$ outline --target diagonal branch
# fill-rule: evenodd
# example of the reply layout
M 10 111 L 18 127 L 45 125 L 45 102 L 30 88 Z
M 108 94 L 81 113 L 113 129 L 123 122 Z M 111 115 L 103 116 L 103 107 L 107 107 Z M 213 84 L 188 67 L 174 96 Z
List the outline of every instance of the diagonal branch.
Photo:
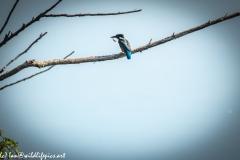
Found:
M 5 70 L 8 65 L 9 65 L 18 58 L 28 51 L 34 44 L 38 42 L 38 40 L 40 40 L 43 36 L 47 34 L 47 32 L 43 33 L 45 34 L 40 34 L 40 35 L 27 49 L 18 55 L 4 66 L 0 71 L 1 74 L 4 70 Z
M 43 16 L 44 15 L 51 10 L 58 4 L 62 1 L 61 0 L 57 0 L 59 1 L 56 3 L 51 7 L 42 13 L 40 14 L 35 18 L 33 17 L 31 21 L 26 24 L 23 23 L 22 27 L 15 32 L 14 34 L 12 31 L 10 35 L 6 34 L 5 37 L 1 43 L 0 41 L 0 47 L 1 47 L 5 44 L 11 39 L 16 36 L 25 29 L 34 23 L 40 20 Z
M 5 88 L 16 84 L 29 79 L 33 77 L 48 71 L 54 67 L 54 65 L 42 71 L 36 73 L 28 77 L 26 77 L 17 81 L 13 83 L 11 83 L 0 88 L 0 90 L 3 90 Z M 75 51 L 72 51 L 70 54 L 63 58 L 64 59 L 65 59 L 72 55 Z
M 5 37 L 1 43 L 0 41 L 0 47 L 1 47 L 5 44 L 11 39 L 16 36 L 22 31 L 29 26 L 38 21 L 43 17 L 63 17 L 61 16 L 70 17 L 74 17 L 91 16 L 98 16 L 115 15 L 126 14 L 130 13 L 137 12 L 141 11 L 141 9 L 137 10 L 136 9 L 132 11 L 123 12 L 109 13 L 105 13 L 89 14 L 91 13 L 84 14 L 80 14 L 82 13 L 73 15 L 65 14 L 50 14 L 46 15 L 46 13 L 53 9 L 56 5 L 62 1 L 63 0 L 58 0 L 58 2 L 44 12 L 40 14 L 35 18 L 33 17 L 31 21 L 29 23 L 25 24 L 23 23 L 22 27 L 17 31 L 14 33 L 10 32 L 12 33 L 10 35 L 6 34 Z
M 2 28 L 1 27 L 0 36 L 1 34 L 8 22 L 11 16 L 11 15 L 19 1 L 20 0 L 16 0 L 16 1 L 9 14 Z
M 119 53 L 119 54 L 108 55 L 102 56 L 92 56 L 83 58 L 63 59 L 57 59 L 40 62 L 33 60 L 29 60 L 10 71 L 0 76 L 0 81 L 1 81 L 19 72 L 23 69 L 30 67 L 37 67 L 39 68 L 53 65 L 72 64 L 77 64 L 91 62 L 98 62 L 118 59 L 124 57 L 124 54 Z M 170 36 L 155 42 L 149 43 L 143 46 L 141 46 L 132 50 L 132 54 L 143 51 L 156 46 L 186 35 L 191 33 L 221 22 L 235 17 L 240 16 L 240 12 L 237 12 L 230 15 L 226 15 L 220 18 L 216 19 L 212 21 L 208 21 L 208 22 L 201 25 L 182 32 L 175 34 L 174 32 L 174 34 Z
M 143 10 L 141 9 L 138 10 L 136 9 L 132 11 L 121 12 L 109 13 L 98 13 L 94 14 L 90 13 L 81 14 L 83 13 L 75 14 L 47 14 L 42 17 L 76 17 L 91 16 L 102 16 L 113 15 L 126 14 L 135 12 L 139 12 Z

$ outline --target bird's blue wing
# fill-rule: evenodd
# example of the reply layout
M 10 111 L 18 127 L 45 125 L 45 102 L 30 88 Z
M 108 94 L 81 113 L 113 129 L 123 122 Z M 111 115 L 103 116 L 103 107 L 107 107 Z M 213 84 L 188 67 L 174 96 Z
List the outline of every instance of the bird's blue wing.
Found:
M 126 44 L 128 48 L 128 50 L 132 51 L 131 50 L 131 46 L 128 40 L 126 40 L 127 44 Z
M 128 50 L 131 51 L 131 47 L 129 42 L 127 42 L 129 41 L 125 39 L 121 39 L 120 41 L 119 39 L 119 43 L 120 47 L 124 49 L 124 50 Z
M 126 53 L 127 59 L 131 59 L 131 47 L 129 42 L 127 42 L 129 41 L 125 39 L 121 39 L 120 41 L 119 39 L 119 44 L 122 51 L 124 51 Z

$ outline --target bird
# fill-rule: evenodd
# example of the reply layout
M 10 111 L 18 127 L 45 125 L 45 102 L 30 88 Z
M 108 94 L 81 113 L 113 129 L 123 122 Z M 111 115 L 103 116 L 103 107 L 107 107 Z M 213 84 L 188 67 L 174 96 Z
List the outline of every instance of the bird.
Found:
M 122 51 L 122 52 L 126 54 L 128 60 L 132 59 L 131 58 L 131 48 L 130 44 L 127 39 L 125 39 L 123 34 L 117 34 L 117 35 L 110 37 L 113 38 L 117 38 L 118 40 L 119 45 Z

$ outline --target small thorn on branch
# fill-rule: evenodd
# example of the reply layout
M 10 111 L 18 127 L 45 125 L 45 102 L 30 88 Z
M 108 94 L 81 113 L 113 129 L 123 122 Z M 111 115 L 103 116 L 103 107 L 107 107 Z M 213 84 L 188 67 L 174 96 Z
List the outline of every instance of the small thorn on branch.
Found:
M 9 36 L 11 32 L 9 31 L 7 35 Z
M 34 20 L 34 17 L 32 17 L 32 20 Z
M 172 36 L 175 37 L 175 32 L 173 32 Z
M 4 40 L 8 38 L 8 35 L 6 33 Z
M 227 17 L 228 15 L 228 13 L 225 13 L 227 14 L 223 17 Z
M 152 39 L 151 38 L 148 44 L 151 44 L 152 43 Z
M 24 28 L 26 26 L 25 23 L 23 23 L 22 28 Z
M 208 23 L 211 23 L 211 20 L 209 20 Z

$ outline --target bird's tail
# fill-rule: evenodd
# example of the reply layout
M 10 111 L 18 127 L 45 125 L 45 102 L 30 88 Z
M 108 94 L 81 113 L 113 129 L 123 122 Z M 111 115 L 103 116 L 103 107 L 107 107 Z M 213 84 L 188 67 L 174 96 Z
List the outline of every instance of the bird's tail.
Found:
M 127 59 L 130 60 L 131 58 L 131 51 L 128 51 L 127 49 L 126 53 Z

